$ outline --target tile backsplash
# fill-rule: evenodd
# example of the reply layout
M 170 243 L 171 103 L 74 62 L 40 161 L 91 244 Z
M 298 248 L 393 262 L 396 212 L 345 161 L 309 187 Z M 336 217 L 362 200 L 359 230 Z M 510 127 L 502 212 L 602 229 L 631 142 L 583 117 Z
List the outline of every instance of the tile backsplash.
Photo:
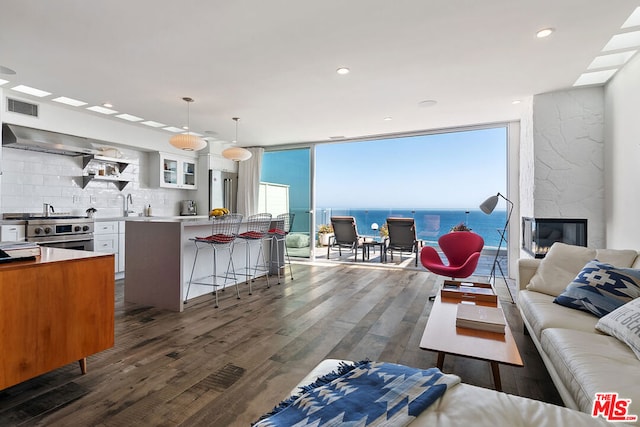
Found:
M 3 147 L 1 160 L 0 213 L 19 212 L 42 213 L 44 202 L 52 205 L 57 213 L 69 213 L 75 215 L 85 215 L 86 209 L 93 207 L 97 209 L 96 217 L 118 217 L 123 215 L 124 198 L 131 194 L 133 202 L 131 209 L 138 213 L 143 213 L 146 206 L 151 205 L 154 216 L 168 216 L 179 215 L 181 199 L 195 199 L 195 191 L 154 188 L 149 187 L 149 172 L 153 167 L 148 153 L 134 150 L 120 149 L 123 158 L 132 161 L 121 174 L 121 179 L 132 181 L 120 191 L 115 183 L 102 181 L 91 181 L 82 189 L 82 176 L 89 174 L 83 167 L 82 156 L 73 157 L 7 148 Z

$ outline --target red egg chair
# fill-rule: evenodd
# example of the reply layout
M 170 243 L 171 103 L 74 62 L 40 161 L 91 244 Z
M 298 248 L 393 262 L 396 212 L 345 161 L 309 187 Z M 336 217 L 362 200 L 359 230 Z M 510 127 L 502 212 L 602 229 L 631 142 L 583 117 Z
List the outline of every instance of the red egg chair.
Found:
M 435 248 L 428 246 L 423 247 L 420 254 L 421 263 L 428 270 L 436 274 L 449 277 L 453 279 L 469 277 L 475 271 L 484 243 L 483 238 L 478 234 L 468 231 L 457 231 L 445 234 L 438 239 L 438 244 L 448 261 L 448 265 L 444 264 Z

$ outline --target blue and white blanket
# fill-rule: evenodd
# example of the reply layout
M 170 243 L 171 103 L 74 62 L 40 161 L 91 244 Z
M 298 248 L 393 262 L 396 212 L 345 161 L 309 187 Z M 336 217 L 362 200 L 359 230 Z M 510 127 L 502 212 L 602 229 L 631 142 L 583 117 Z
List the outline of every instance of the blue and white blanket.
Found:
M 455 375 L 443 374 L 437 367 L 423 370 L 390 363 L 365 361 L 350 365 L 343 364 L 338 372 L 321 378 L 313 384 L 304 388 L 302 394 L 283 402 L 253 426 L 259 427 L 348 426 L 404 426 L 408 424 L 437 399 L 442 396 L 447 389 L 459 383 L 461 379 Z

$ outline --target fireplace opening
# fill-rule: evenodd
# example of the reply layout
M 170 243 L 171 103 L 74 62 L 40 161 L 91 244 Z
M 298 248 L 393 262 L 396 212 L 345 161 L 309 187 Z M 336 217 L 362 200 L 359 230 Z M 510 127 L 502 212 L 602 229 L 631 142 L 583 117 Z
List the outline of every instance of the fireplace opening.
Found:
M 527 252 L 536 258 L 544 258 L 553 243 L 558 242 L 587 247 L 587 219 L 534 218 L 528 217 L 522 217 L 522 248 Z

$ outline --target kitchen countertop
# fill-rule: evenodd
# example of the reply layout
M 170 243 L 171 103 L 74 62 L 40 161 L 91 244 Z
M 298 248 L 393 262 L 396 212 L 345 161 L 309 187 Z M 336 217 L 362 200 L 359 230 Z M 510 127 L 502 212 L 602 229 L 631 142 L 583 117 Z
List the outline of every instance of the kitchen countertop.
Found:
M 210 218 L 206 215 L 199 215 L 195 216 L 154 216 L 148 217 L 144 216 L 110 217 L 96 217 L 95 220 L 96 222 L 117 221 L 159 221 L 182 220 L 207 220 Z
M 153 216 L 149 217 L 143 216 L 130 216 L 126 217 L 122 216 L 118 217 L 98 217 L 94 218 L 95 222 L 122 221 L 192 221 L 197 220 L 201 221 L 204 220 L 208 221 L 209 217 L 206 215 L 197 215 L 195 216 Z M 26 225 L 26 220 L 0 220 L 0 225 Z
M 24 220 L 0 220 L 0 225 L 26 225 L 26 221 Z

